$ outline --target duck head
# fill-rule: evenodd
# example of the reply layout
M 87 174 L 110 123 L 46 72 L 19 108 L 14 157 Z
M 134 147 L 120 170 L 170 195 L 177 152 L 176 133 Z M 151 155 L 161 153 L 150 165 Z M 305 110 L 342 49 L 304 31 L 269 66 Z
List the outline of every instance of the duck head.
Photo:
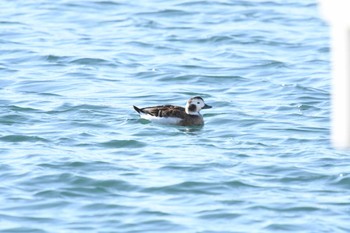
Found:
M 186 113 L 190 115 L 199 115 L 200 110 L 203 109 L 208 109 L 213 107 L 208 105 L 206 105 L 202 97 L 197 96 L 195 97 L 193 97 L 188 100 L 185 109 Z

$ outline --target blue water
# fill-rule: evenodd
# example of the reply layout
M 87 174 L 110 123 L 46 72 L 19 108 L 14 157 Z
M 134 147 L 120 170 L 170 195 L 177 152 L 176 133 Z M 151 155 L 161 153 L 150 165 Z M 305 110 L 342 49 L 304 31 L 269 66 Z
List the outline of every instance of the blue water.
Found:
M 329 141 L 330 90 L 330 67 L 329 26 L 320 18 L 316 0 L 187 0 L 171 1 L 151 0 L 129 1 L 97 0 L 75 0 L 39 1 L 2 0 L 0 15 L 0 232 L 46 233 L 61 232 L 195 232 L 199 233 L 260 232 L 350 232 L 350 152 L 333 150 Z M 214 108 L 202 111 L 206 124 L 203 128 L 158 125 L 138 118 L 131 105 L 143 107 L 162 104 L 184 105 L 189 97 L 201 95 Z

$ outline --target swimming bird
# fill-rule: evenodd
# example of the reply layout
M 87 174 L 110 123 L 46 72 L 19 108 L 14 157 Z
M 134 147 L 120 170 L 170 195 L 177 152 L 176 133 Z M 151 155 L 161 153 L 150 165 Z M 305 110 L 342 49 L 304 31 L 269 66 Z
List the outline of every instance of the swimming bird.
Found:
M 152 107 L 139 108 L 135 106 L 133 106 L 135 110 L 139 113 L 141 118 L 149 120 L 155 122 L 166 124 L 172 124 L 184 126 L 199 125 L 203 125 L 204 121 L 202 116 L 199 111 L 202 109 L 208 109 L 213 107 L 206 105 L 202 97 L 197 96 L 189 99 L 186 104 L 185 108 L 177 106 L 169 105 L 154 106 Z

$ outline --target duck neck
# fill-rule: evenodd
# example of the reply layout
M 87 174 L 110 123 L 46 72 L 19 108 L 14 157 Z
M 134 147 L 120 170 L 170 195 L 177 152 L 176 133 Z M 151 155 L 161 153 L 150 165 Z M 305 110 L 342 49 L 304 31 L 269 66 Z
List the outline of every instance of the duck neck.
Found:
M 185 110 L 188 115 L 196 116 L 200 116 L 202 115 L 198 112 L 190 111 L 186 108 L 186 110 Z

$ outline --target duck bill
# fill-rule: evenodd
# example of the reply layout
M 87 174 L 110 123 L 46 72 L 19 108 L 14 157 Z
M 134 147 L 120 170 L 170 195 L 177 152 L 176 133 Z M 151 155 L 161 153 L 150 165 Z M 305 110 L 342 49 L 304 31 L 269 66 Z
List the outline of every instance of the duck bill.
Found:
M 203 108 L 201 109 L 208 109 L 212 108 L 212 106 L 205 104 Z

